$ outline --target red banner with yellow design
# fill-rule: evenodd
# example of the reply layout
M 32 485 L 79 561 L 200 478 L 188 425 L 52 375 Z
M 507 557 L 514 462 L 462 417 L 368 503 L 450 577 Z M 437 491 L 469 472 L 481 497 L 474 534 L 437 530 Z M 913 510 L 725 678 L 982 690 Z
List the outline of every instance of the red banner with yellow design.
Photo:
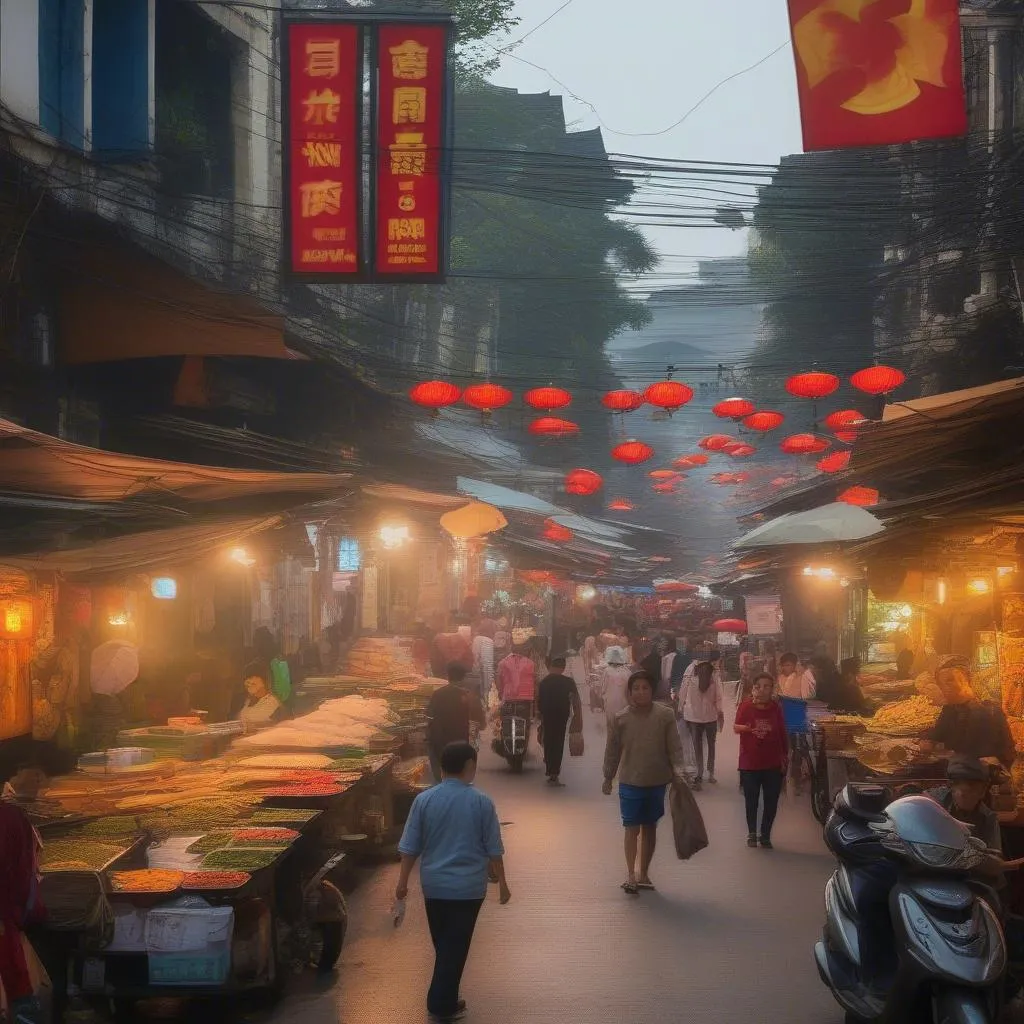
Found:
M 320 277 L 357 274 L 360 270 L 360 201 L 361 183 L 360 116 L 362 75 L 361 62 L 361 28 L 355 24 L 305 22 L 288 24 L 287 131 L 285 146 L 285 221 L 289 239 L 291 272 Z
M 797 72 L 805 151 L 897 144 L 916 140 L 964 135 L 967 127 L 958 0 L 788 0 Z
M 448 27 L 442 24 L 392 24 L 380 26 L 377 37 L 378 82 L 375 241 L 375 274 L 380 277 L 438 278 L 443 272 L 443 239 L 444 201 L 443 160 L 445 133 Z

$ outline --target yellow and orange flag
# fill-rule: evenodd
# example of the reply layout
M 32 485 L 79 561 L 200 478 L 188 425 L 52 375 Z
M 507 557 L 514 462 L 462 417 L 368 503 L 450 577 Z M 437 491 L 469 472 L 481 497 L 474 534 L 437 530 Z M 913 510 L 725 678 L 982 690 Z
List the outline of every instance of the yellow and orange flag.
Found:
M 958 0 L 788 0 L 797 71 L 805 151 L 904 143 L 920 139 L 959 136 L 967 131 Z

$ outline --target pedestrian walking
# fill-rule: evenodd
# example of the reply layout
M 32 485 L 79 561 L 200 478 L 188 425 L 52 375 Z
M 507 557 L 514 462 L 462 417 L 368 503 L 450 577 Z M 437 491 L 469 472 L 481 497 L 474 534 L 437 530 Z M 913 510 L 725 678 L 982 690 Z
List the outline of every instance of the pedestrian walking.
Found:
M 549 785 L 559 787 L 563 785 L 560 780 L 561 767 L 564 755 L 566 735 L 571 716 L 576 731 L 582 731 L 582 708 L 576 681 L 565 674 L 566 658 L 560 657 L 548 660 L 549 673 L 540 683 L 538 689 L 538 711 L 541 721 L 541 731 L 547 781 Z
M 720 681 L 716 678 L 714 665 L 709 662 L 700 662 L 694 674 L 683 681 L 679 699 L 679 705 L 694 747 L 696 766 L 696 775 L 692 789 L 699 790 L 702 785 L 705 763 L 705 744 L 707 748 L 707 767 L 709 783 L 716 784 L 715 769 L 716 739 L 724 727 L 724 717 L 722 687 Z
M 654 680 L 644 671 L 632 673 L 627 683 L 630 704 L 617 715 L 609 729 L 604 760 L 604 794 L 611 795 L 614 777 L 619 776 L 619 797 L 622 822 L 625 830 L 624 847 L 628 875 L 622 887 L 627 894 L 636 895 L 641 889 L 654 890 L 649 871 L 656 847 L 657 825 L 664 814 L 666 788 L 675 779 L 683 781 L 686 775 L 682 749 L 672 708 L 654 702 Z
M 428 753 L 435 782 L 440 782 L 442 777 L 441 754 L 448 744 L 459 741 L 469 742 L 471 722 L 483 729 L 486 725 L 485 713 L 477 690 L 466 688 L 467 669 L 460 662 L 453 662 L 447 668 L 448 684 L 436 690 L 430 699 L 426 708 Z
M 465 741 L 447 744 L 441 754 L 442 783 L 415 797 L 399 846 L 401 869 L 395 893 L 397 902 L 407 899 L 410 876 L 417 860 L 420 864 L 420 880 L 435 957 L 433 976 L 427 996 L 427 1011 L 435 1021 L 452 1021 L 467 1009 L 459 990 L 478 916 L 486 896 L 489 869 L 497 876 L 501 905 L 507 904 L 512 897 L 506 880 L 499 820 L 492 800 L 473 786 L 477 768 L 477 751 Z
M 629 705 L 629 699 L 627 689 L 630 673 L 626 663 L 627 659 L 626 651 L 621 646 L 611 646 L 606 650 L 605 659 L 606 664 L 599 677 L 598 689 L 603 699 L 609 730 L 617 715 Z
M 753 680 L 751 699 L 743 702 L 736 712 L 734 730 L 740 737 L 739 769 L 745 801 L 748 832 L 747 845 L 752 848 L 772 849 L 771 834 L 787 769 L 789 748 L 781 705 L 772 698 L 774 679 L 764 672 Z M 758 809 L 763 797 L 760 831 L 758 827 Z
M 799 659 L 795 653 L 784 653 L 780 661 L 780 670 L 776 686 L 777 695 L 784 699 L 807 701 L 813 700 L 816 695 L 816 682 L 813 672 L 809 669 L 800 670 Z M 795 730 L 788 732 L 789 764 L 789 775 L 797 797 L 802 793 L 803 773 L 802 745 L 805 741 L 805 734 Z

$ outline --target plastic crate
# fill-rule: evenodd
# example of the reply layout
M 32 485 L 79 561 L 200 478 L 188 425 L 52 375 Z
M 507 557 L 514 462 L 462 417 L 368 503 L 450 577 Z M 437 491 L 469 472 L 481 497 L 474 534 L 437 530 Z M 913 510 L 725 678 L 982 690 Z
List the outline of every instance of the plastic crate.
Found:
M 148 953 L 148 977 L 150 985 L 177 986 L 221 986 L 227 979 L 230 971 L 231 961 L 230 945 L 226 944 L 201 952 L 165 953 Z
M 779 699 L 782 707 L 785 726 L 788 733 L 802 733 L 808 731 L 807 701 L 785 697 Z

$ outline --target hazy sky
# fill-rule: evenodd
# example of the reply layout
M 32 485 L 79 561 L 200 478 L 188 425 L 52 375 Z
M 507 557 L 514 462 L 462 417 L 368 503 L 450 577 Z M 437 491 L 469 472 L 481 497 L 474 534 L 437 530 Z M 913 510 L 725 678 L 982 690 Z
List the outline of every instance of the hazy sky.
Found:
M 665 134 L 657 134 L 684 115 L 712 87 L 770 54 L 789 40 L 785 0 L 571 0 L 566 7 L 528 37 L 503 62 L 494 83 L 530 92 L 550 91 L 564 96 L 566 115 L 572 130 L 602 126 L 608 152 L 683 160 L 770 163 L 801 148 L 792 50 L 788 44 L 758 67 L 722 85 L 684 124 Z M 731 232 L 688 228 L 661 228 L 648 231 L 672 271 L 678 266 L 671 256 L 703 257 L 735 255 L 742 248 L 741 237 Z M 509 41 L 521 39 L 557 10 L 565 0 L 516 0 L 521 23 Z M 522 61 L 542 67 L 599 112 L 570 97 L 548 74 Z

